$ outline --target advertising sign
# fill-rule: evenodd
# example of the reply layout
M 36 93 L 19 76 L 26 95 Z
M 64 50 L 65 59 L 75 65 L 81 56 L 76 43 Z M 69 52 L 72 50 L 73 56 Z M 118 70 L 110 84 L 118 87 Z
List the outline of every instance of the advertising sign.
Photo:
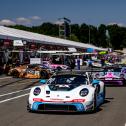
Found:
M 14 40 L 13 42 L 13 46 L 23 46 L 23 44 L 22 40 Z
M 30 64 L 41 64 L 41 58 L 30 58 Z

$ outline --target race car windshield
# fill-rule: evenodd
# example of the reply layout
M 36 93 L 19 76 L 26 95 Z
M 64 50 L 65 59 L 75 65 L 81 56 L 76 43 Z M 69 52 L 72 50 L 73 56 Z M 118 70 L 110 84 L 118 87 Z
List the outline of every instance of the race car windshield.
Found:
M 40 66 L 37 64 L 31 64 L 26 67 L 28 68 L 34 68 Z
M 47 84 L 54 84 L 52 85 L 56 84 L 57 86 L 57 84 L 61 85 L 65 85 L 69 84 L 76 85 L 86 84 L 87 81 L 85 77 L 81 75 L 56 75 L 58 76 L 54 76 L 48 80 Z
M 26 73 L 35 74 L 35 70 L 34 70 L 27 68 L 26 71 Z
M 104 69 L 104 72 L 121 72 L 121 68 L 112 68 L 110 69 Z

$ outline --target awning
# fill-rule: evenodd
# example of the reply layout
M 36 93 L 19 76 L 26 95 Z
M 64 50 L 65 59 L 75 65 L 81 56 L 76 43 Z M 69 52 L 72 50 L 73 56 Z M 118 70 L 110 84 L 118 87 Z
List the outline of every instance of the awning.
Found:
M 9 38 L 7 39 L 18 40 L 23 40 L 30 41 L 38 43 L 53 45 L 57 45 L 70 47 L 75 48 L 82 48 L 80 49 L 87 48 L 92 48 L 96 50 L 103 51 L 101 50 L 106 50 L 106 49 L 94 46 L 94 45 L 82 43 L 81 42 L 77 42 L 69 40 L 58 38 L 49 36 L 36 33 L 34 33 L 26 31 L 16 29 L 3 26 L 0 26 L 0 38 L 4 39 Z

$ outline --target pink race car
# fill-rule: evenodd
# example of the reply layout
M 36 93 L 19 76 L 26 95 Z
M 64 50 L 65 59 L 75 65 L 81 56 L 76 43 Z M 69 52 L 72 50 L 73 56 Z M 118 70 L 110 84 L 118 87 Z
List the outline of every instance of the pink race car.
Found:
M 54 70 L 56 69 L 59 70 L 64 70 L 69 69 L 69 66 L 61 64 L 53 64 L 48 61 L 42 61 L 42 65 L 46 66 Z
M 124 85 L 126 80 L 126 75 L 122 70 L 122 68 L 113 68 L 109 69 L 104 69 L 104 71 L 102 72 L 96 73 L 95 76 L 96 78 L 102 81 L 107 85 Z

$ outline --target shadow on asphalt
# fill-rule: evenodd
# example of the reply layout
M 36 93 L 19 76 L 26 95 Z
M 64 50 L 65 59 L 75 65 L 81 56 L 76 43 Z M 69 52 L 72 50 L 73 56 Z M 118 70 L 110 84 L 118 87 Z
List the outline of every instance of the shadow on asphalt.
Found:
M 106 104 L 110 103 L 112 101 L 109 101 L 115 99 L 113 98 L 106 98 L 103 104 L 101 105 L 104 106 Z M 108 99 L 109 99 L 109 100 L 108 101 Z
M 31 83 L 23 88 L 24 89 L 31 88 L 29 87 L 35 86 L 36 83 L 39 83 L 39 80 L 35 80 L 37 81 Z
M 107 98 L 106 97 L 105 102 L 111 102 L 107 100 L 113 100 L 115 98 L 111 97 L 111 98 Z
M 18 79 L 18 80 L 11 82 L 1 85 L 0 84 L 0 88 L 10 85 L 14 83 L 19 82 L 24 80 L 26 79 Z
M 31 79 L 24 78 L 20 78 L 12 77 L 18 80 L 14 81 L 11 82 L 7 83 L 6 83 L 2 85 L 0 85 L 0 88 L 2 88 L 9 85 L 19 82 L 23 81 L 24 80 L 29 80 Z M 39 80 L 37 80 L 33 82 L 28 85 L 24 88 L 22 89 L 25 89 L 30 88 L 30 87 L 35 85 L 35 84 L 39 82 Z
M 126 87 L 126 84 L 122 85 L 117 85 L 113 84 L 111 85 L 106 85 L 106 87 Z

